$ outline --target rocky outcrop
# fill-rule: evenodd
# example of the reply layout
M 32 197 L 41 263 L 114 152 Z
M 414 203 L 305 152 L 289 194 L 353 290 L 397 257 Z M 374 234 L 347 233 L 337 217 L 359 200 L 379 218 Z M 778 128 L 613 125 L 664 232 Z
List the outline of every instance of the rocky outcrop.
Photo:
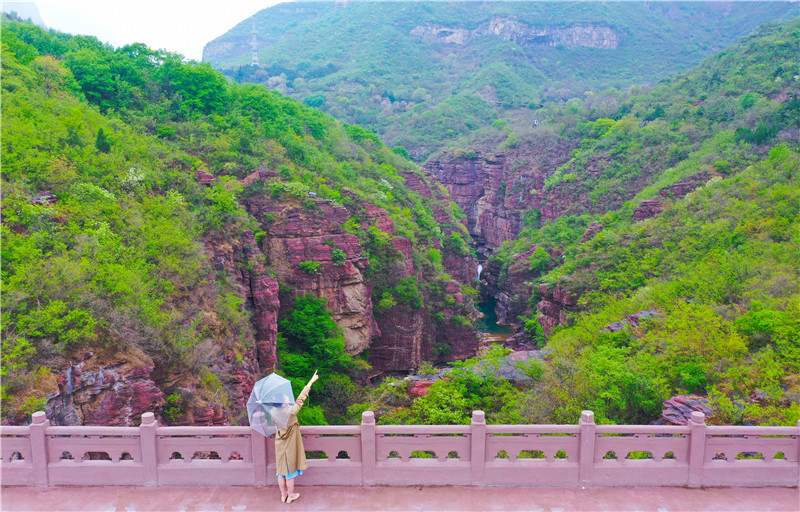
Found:
M 533 26 L 509 18 L 495 17 L 473 30 L 461 27 L 450 27 L 434 24 L 427 24 L 414 27 L 409 34 L 426 43 L 465 45 L 473 39 L 484 37 L 496 37 L 514 42 L 522 46 L 528 47 L 561 45 L 570 48 L 586 47 L 604 49 L 616 49 L 623 38 L 623 34 L 606 25 L 589 23 L 576 24 L 566 27 L 544 26 Z
M 695 395 L 678 395 L 663 402 L 663 406 L 662 417 L 655 421 L 654 424 L 663 425 L 685 425 L 689 423 L 692 412 L 698 411 L 703 413 L 708 419 L 714 412 L 707 397 Z
M 623 320 L 609 324 L 604 328 L 608 331 L 613 333 L 622 331 L 632 327 L 638 327 L 643 320 L 647 320 L 652 318 L 658 314 L 658 310 L 651 309 L 649 310 L 643 310 L 627 316 Z
M 154 362 L 142 354 L 118 353 L 111 359 L 88 352 L 82 355 L 81 361 L 71 364 L 59 374 L 58 393 L 49 398 L 45 409 L 48 419 L 55 425 L 94 425 L 127 426 L 138 425 L 142 413 L 155 410 L 161 405 L 164 394 L 151 378 L 154 368 Z
M 488 34 L 512 41 L 523 46 L 551 46 L 562 45 L 569 48 L 586 47 L 605 49 L 616 49 L 624 36 L 607 25 L 587 23 L 576 24 L 566 27 L 536 27 L 512 19 L 496 17 L 490 20 L 487 26 L 482 26 L 476 31 L 476 35 Z
M 556 326 L 567 324 L 567 312 L 578 312 L 578 297 L 568 292 L 564 283 L 570 279 L 568 276 L 562 276 L 558 284 L 551 290 L 547 284 L 539 284 L 538 289 L 543 299 L 538 303 L 537 308 L 540 312 L 538 320 L 546 335 L 550 335 L 551 330 Z
M 579 244 L 582 244 L 592 239 L 598 233 L 603 231 L 605 227 L 604 225 L 598 222 L 593 222 L 586 230 L 580 239 Z
M 372 315 L 371 291 L 365 282 L 363 271 L 369 263 L 356 236 L 344 232 L 342 225 L 351 217 L 348 210 L 327 200 L 309 199 L 303 206 L 293 202 L 277 201 L 261 196 L 246 199 L 245 206 L 260 222 L 266 234 L 262 240 L 262 248 L 267 262 L 279 281 L 289 288 L 293 297 L 309 293 L 324 298 L 335 322 L 343 329 L 347 352 L 357 354 L 368 348 L 372 337 L 381 334 Z M 395 230 L 390 219 L 373 207 L 367 210 L 367 215 L 385 229 Z
M 253 356 L 257 365 L 257 370 L 268 373 L 274 369 L 277 361 L 277 323 L 280 306 L 278 281 L 265 270 L 264 257 L 252 233 L 247 231 L 240 239 L 223 236 L 213 236 L 206 240 L 206 248 L 212 255 L 213 266 L 217 272 L 229 275 L 231 282 L 239 285 L 238 295 L 246 299 L 246 307 L 252 314 L 252 321 L 255 332 L 255 350 Z
M 634 222 L 638 222 L 652 218 L 660 214 L 663 208 L 658 200 L 643 200 L 635 210 L 633 216 Z
M 415 27 L 410 31 L 410 35 L 427 43 L 450 44 L 465 45 L 469 40 L 472 33 L 469 29 L 463 28 L 451 28 L 433 24 Z
M 561 212 L 547 210 L 551 198 L 542 192 L 545 179 L 567 160 L 572 147 L 566 142 L 556 138 L 543 138 L 537 142 L 513 153 L 487 153 L 479 151 L 465 154 L 443 153 L 440 158 L 426 162 L 426 169 L 447 188 L 453 201 L 463 210 L 467 217 L 466 224 L 478 251 L 489 254 L 506 241 L 516 239 L 522 229 L 526 213 L 532 212 L 543 221 L 558 217 Z
M 422 310 L 405 310 L 400 307 L 394 307 L 381 316 L 381 336 L 375 340 L 370 350 L 370 364 L 376 369 L 384 371 L 406 371 L 419 366 L 423 359 L 424 352 L 430 352 L 430 348 L 425 350 L 426 341 L 430 343 L 431 332 L 426 327 L 425 315 Z
M 699 187 L 704 185 L 711 177 L 710 173 L 706 172 L 701 172 L 695 175 L 690 176 L 666 187 L 659 192 L 659 196 L 663 198 L 682 198 Z

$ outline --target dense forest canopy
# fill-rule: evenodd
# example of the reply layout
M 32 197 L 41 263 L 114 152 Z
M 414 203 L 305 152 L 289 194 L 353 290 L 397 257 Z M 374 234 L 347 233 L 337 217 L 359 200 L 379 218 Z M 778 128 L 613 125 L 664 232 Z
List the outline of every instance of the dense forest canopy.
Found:
M 536 108 L 541 125 L 516 132 L 502 122 L 478 126 L 509 153 L 544 140 L 564 140 L 575 148 L 564 165 L 548 170 L 542 190 L 515 190 L 515 183 L 504 184 L 503 193 L 532 196 L 521 235 L 490 255 L 503 277 L 523 268 L 526 338 L 543 352 L 521 363 L 509 363 L 506 349 L 494 347 L 445 371 L 424 362 L 418 375 L 439 374 L 424 396 L 414 399 L 406 379 L 368 386 L 376 346 L 349 351 L 333 295 L 324 297 L 318 284 L 335 275 L 364 276 L 371 316 L 387 340 L 415 324 L 428 326 L 415 335 L 431 362 L 455 359 L 456 341 L 470 336 L 478 285 L 471 267 L 467 279 L 450 274 L 475 262 L 461 211 L 446 193 L 404 156 L 404 148 L 388 149 L 376 134 L 356 124 L 342 124 L 318 110 L 256 84 L 233 84 L 211 66 L 136 44 L 114 49 L 89 36 L 70 36 L 4 18 L 2 34 L 2 287 L 2 421 L 20 424 L 33 411 L 64 403 L 79 368 L 86 376 L 100 364 L 148 377 L 149 406 L 168 424 L 201 422 L 203 407 L 225 411 L 218 421 L 243 422 L 241 389 L 262 369 L 258 356 L 265 329 L 276 337 L 278 366 L 298 384 L 318 367 L 326 384 L 302 418 L 303 423 L 352 422 L 368 407 L 385 423 L 466 423 L 472 409 L 485 409 L 489 422 L 575 422 L 583 409 L 592 409 L 600 422 L 649 423 L 659 418 L 663 401 L 679 393 L 708 396 L 717 424 L 795 424 L 800 417 L 800 77 L 796 55 L 800 34 L 797 20 L 771 23 L 698 66 L 653 86 L 608 90 Z M 556 288 L 577 298 L 566 322 L 545 333 L 537 319 L 539 300 Z M 314 250 L 328 259 L 280 260 L 270 256 L 283 236 L 296 242 L 315 238 Z M 257 308 L 272 281 L 281 314 L 268 326 Z M 542 200 L 548 193 L 566 199 L 568 209 L 558 218 L 542 222 Z M 657 198 L 660 212 L 645 219 L 632 218 L 639 203 Z M 336 227 L 321 235 L 304 233 L 327 223 Z M 593 223 L 602 228 L 583 238 Z

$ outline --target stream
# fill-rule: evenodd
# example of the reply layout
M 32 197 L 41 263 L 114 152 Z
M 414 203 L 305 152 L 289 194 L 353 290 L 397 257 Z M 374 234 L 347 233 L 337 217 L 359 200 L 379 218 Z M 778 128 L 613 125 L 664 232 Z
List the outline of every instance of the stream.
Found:
M 477 305 L 479 311 L 485 315 L 473 323 L 474 327 L 481 335 L 481 341 L 482 345 L 504 341 L 515 332 L 513 326 L 504 324 L 498 324 L 495 308 L 497 301 L 493 297 L 489 296 L 486 301 Z

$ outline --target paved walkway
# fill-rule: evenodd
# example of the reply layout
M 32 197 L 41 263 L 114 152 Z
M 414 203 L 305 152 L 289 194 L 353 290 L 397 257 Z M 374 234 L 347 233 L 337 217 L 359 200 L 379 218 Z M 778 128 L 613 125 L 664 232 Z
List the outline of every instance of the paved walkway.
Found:
M 566 488 L 458 487 L 369 487 L 310 486 L 298 488 L 302 498 L 289 505 L 280 502 L 278 488 L 230 487 L 58 487 L 46 488 L 24 487 L 3 487 L 0 499 L 0 511 L 67 511 L 140 512 L 163 511 L 310 511 L 528 511 L 551 512 L 586 511 L 677 512 L 714 511 L 769 511 L 800 512 L 800 491 L 796 488 L 719 488 L 697 489 L 660 487 L 656 488 L 596 488 L 588 489 Z

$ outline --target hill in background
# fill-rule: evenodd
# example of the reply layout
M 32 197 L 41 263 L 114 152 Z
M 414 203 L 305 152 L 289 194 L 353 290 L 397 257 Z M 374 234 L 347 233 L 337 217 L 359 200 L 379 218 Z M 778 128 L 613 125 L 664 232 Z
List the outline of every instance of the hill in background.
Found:
M 470 3 L 406 2 L 350 3 L 344 8 L 331 2 L 281 4 L 261 11 L 206 46 L 203 59 L 236 81 L 261 83 L 321 109 L 346 122 L 357 123 L 376 131 L 389 145 L 404 145 L 415 158 L 423 158 L 456 136 L 466 134 L 503 117 L 529 125 L 537 119 L 536 110 L 546 104 L 583 96 L 583 92 L 655 83 L 699 63 L 705 57 L 720 51 L 764 22 L 796 16 L 796 5 L 788 2 L 617 2 L 500 2 Z M 252 66 L 251 43 L 255 37 L 259 66 Z

